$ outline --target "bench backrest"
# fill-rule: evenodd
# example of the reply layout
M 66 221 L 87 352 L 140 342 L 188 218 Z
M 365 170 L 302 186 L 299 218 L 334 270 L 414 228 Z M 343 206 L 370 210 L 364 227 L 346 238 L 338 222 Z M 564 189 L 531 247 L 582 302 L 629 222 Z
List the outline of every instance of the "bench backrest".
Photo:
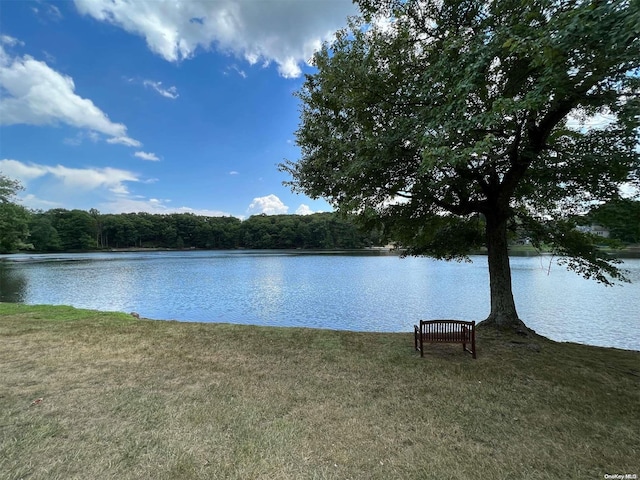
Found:
M 457 320 L 420 320 L 420 333 L 424 341 L 430 342 L 461 343 L 471 341 L 475 328 L 475 321 L 470 322 Z

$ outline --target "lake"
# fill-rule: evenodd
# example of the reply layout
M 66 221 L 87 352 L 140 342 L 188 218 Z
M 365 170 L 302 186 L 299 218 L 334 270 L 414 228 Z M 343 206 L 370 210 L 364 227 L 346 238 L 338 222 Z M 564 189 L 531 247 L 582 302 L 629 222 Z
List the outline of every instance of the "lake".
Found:
M 480 321 L 489 314 L 488 270 L 485 256 L 474 256 L 471 263 L 444 262 L 426 258 L 404 258 L 379 252 L 232 251 L 207 251 L 159 252 L 140 252 L 40 255 L 21 254 L 0 256 L 0 301 L 30 304 L 61 304 L 107 311 L 137 312 L 143 317 L 156 319 L 338 329 L 359 331 L 410 332 L 419 319 L 449 318 Z M 640 350 L 640 259 L 625 260 L 624 267 L 633 283 L 610 287 L 586 280 L 556 264 L 550 256 L 511 258 L 514 294 L 520 318 L 538 333 L 556 340 Z

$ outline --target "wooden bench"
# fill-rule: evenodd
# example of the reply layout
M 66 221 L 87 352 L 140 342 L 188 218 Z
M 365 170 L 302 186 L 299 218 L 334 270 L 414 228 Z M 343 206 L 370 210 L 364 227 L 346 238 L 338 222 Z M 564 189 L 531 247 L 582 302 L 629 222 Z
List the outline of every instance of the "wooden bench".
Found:
M 415 349 L 420 351 L 422 358 L 424 355 L 423 343 L 461 343 L 464 351 L 471 353 L 473 358 L 476 359 L 475 332 L 475 321 L 470 322 L 455 320 L 421 320 L 419 326 L 414 324 Z M 470 349 L 466 348 L 470 343 Z

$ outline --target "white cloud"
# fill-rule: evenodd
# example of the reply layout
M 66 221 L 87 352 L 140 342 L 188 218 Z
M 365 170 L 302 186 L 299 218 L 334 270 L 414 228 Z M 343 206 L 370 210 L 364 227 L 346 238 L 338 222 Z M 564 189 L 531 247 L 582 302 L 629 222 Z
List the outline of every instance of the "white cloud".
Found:
M 20 200 L 23 205 L 29 208 L 46 210 L 54 208 L 77 208 L 85 210 L 97 208 L 104 213 L 120 213 L 143 212 L 162 214 L 179 213 L 190 213 L 203 216 L 233 216 L 229 213 L 217 210 L 192 208 L 187 206 L 171 207 L 169 199 L 148 198 L 132 194 L 128 188 L 128 183 L 151 183 L 155 180 L 142 180 L 136 173 L 114 168 L 73 168 L 60 165 L 53 166 L 23 162 L 11 159 L 1 159 L 0 164 L 0 171 L 9 177 L 20 181 L 25 187 L 25 191 Z
M 137 147 L 135 148 L 142 146 L 142 143 L 134 139 L 130 138 L 126 136 L 121 136 L 117 137 L 114 137 L 107 139 L 107 143 L 114 144 L 119 144 L 131 147 Z
M 48 63 L 56 63 L 56 57 L 50 53 L 44 50 L 43 49 L 42 53 Z
M 4 44 L 10 46 L 14 46 L 18 45 L 23 46 L 24 44 L 25 43 L 15 38 L 8 35 L 3 34 L 1 35 L 0 36 L 0 44 Z
M 180 96 L 177 92 L 177 88 L 174 86 L 167 88 L 162 87 L 162 82 L 156 82 L 149 80 L 143 80 L 143 86 L 151 88 L 165 98 L 176 99 Z
M 198 49 L 214 48 L 222 52 L 230 53 L 252 64 L 275 62 L 282 77 L 297 77 L 301 75 L 300 64 L 308 62 L 324 40 L 330 39 L 335 31 L 345 25 L 347 16 L 357 13 L 357 8 L 348 0 L 317 1 L 285 0 L 258 1 L 250 0 L 192 0 L 185 2 L 150 0 L 75 0 L 76 7 L 79 12 L 104 22 L 112 23 L 131 33 L 144 37 L 149 49 L 169 61 L 174 62 L 192 57 Z
M 228 76 L 229 72 L 234 72 L 238 75 L 245 79 L 247 78 L 247 75 L 245 71 L 241 69 L 235 64 L 228 66 L 223 73 Z
M 94 131 L 80 131 L 73 137 L 64 138 L 63 142 L 67 145 L 74 146 L 78 146 L 82 144 L 85 139 L 89 140 L 95 144 L 100 138 L 99 134 Z
M 315 212 L 308 206 L 304 204 L 301 204 L 295 212 L 295 214 L 300 215 L 310 215 L 317 212 Z
M 134 156 L 148 161 L 159 161 L 160 159 L 153 153 L 141 151 L 139 151 L 134 153 Z
M 41 22 L 47 23 L 48 21 L 52 21 L 56 22 L 61 20 L 63 17 L 58 7 L 50 3 L 46 4 L 42 4 L 42 2 L 38 2 L 42 8 L 32 6 L 31 9 Z
M 47 167 L 48 173 L 61 180 L 64 186 L 86 190 L 92 190 L 100 188 L 105 188 L 114 193 L 123 194 L 127 194 L 128 190 L 123 182 L 138 182 L 137 176 L 131 172 L 108 167 L 91 169 L 87 168 L 82 169 L 65 167 L 61 165 Z
M 111 200 L 100 204 L 98 209 L 104 213 L 131 213 L 144 212 L 154 214 L 189 213 L 196 215 L 213 217 L 228 216 L 232 216 L 229 213 L 216 210 L 200 209 L 195 209 L 188 207 L 169 207 L 170 200 L 153 198 L 149 199 L 140 198 L 118 197 Z
M 188 207 L 180 207 L 176 209 L 169 209 L 171 213 L 190 213 L 195 215 L 216 217 L 223 216 L 232 216 L 230 213 L 224 212 L 216 210 L 202 209 L 195 209 Z
M 0 170 L 9 177 L 17 179 L 26 184 L 35 179 L 44 178 L 51 180 L 56 188 L 63 189 L 67 192 L 96 190 L 101 189 L 117 194 L 129 194 L 125 182 L 141 182 L 137 175 L 128 171 L 108 167 L 104 168 L 72 168 L 59 165 L 53 166 L 29 163 L 29 164 L 10 159 L 2 159 L 0 163 Z
M 26 194 L 21 200 L 22 203 L 29 208 L 39 210 L 48 210 L 58 208 L 64 208 L 64 205 L 62 203 L 41 199 L 36 196 L 32 194 Z
M 230 170 L 229 175 L 239 175 L 239 172 L 235 171 L 231 171 Z
M 60 11 L 56 6 L 52 4 L 48 4 L 47 6 L 48 10 L 48 13 L 51 18 L 55 20 L 59 20 L 62 19 L 62 15 Z
M 131 146 L 139 146 L 141 142 L 127 137 L 127 129 L 125 125 L 112 122 L 104 112 L 94 105 L 91 100 L 78 96 L 75 92 L 75 85 L 73 79 L 50 68 L 45 62 L 39 61 L 28 55 L 11 59 L 0 45 L 0 86 L 3 90 L 3 98 L 0 104 L 0 125 L 28 124 L 33 125 L 52 125 L 62 123 L 81 129 L 88 129 L 112 137 L 108 143 L 120 143 Z
M 16 160 L 8 159 L 2 159 L 0 162 L 0 170 L 9 177 L 17 179 L 24 183 L 47 174 L 47 167 L 42 165 L 26 164 Z
M 271 194 L 267 196 L 254 198 L 246 212 L 250 215 L 259 214 L 274 215 L 287 213 L 289 207 L 283 204 L 281 200 L 275 194 Z

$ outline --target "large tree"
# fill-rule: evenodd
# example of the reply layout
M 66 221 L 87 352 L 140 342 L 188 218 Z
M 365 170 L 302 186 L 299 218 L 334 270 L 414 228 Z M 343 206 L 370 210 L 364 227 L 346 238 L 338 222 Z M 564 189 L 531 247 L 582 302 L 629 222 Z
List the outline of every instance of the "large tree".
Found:
M 383 2 L 360 0 L 362 17 L 354 19 L 313 57 L 317 72 L 308 76 L 298 95 L 301 100 L 301 124 L 296 134 L 302 158 L 280 165 L 293 179 L 288 183 L 296 190 L 329 200 L 339 211 L 355 214 L 365 222 L 380 223 L 402 240 L 409 253 L 449 259 L 462 258 L 481 243 L 487 246 L 492 308 L 486 322 L 495 326 L 522 328 L 512 294 L 507 238 L 510 227 L 525 232 L 536 242 L 550 244 L 572 270 L 606 283 L 623 277 L 612 262 L 600 254 L 589 237 L 575 230 L 571 217 L 599 201 L 615 198 L 622 183 L 638 184 L 638 139 L 640 43 L 640 2 L 636 0 L 531 0 L 489 1 L 447 0 Z

